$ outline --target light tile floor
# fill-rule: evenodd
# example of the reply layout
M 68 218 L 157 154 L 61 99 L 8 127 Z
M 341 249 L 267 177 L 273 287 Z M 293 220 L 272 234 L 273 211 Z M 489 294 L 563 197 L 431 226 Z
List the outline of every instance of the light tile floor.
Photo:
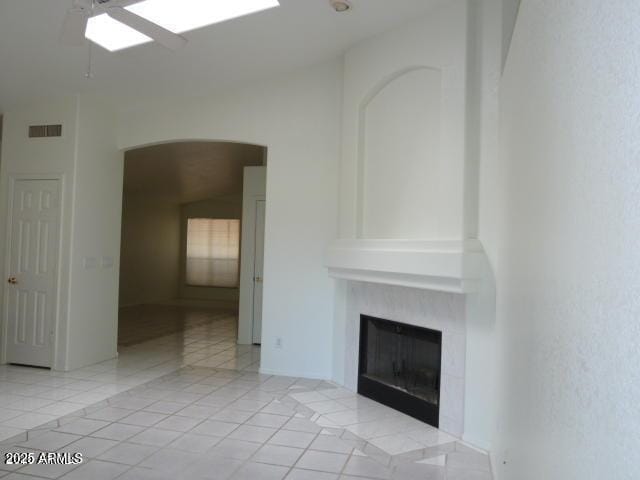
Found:
M 167 479 L 406 480 L 412 479 L 491 480 L 488 456 L 427 425 L 328 382 L 257 374 L 259 349 L 234 345 L 235 318 L 228 318 L 123 349 L 119 359 L 72 372 L 64 373 L 8 366 L 0 367 L 0 384 L 2 427 L 7 429 L 0 450 L 4 461 L 4 452 L 82 452 L 85 460 L 81 465 L 6 465 L 0 460 L 0 478 L 10 480 L 45 478 L 82 479 Z
M 68 372 L 59 372 L 40 369 L 7 365 L 0 365 L 0 441 L 107 398 L 187 365 L 235 369 L 258 372 L 259 364 L 259 347 L 236 345 L 236 318 L 232 314 L 211 314 L 207 323 L 151 340 L 128 346 L 119 346 L 119 358 Z M 131 334 L 126 337 L 131 342 Z
M 168 304 L 147 304 L 121 307 L 119 311 L 118 326 L 118 344 L 122 346 L 132 345 L 175 333 L 179 333 L 198 326 L 211 324 L 223 320 L 229 320 L 230 310 L 212 306 L 206 307 L 176 301 Z

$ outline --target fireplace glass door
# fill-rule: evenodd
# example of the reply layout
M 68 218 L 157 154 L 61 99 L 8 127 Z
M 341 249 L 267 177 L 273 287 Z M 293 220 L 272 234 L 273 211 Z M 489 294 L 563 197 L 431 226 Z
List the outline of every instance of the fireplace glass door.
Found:
M 439 414 L 442 336 L 441 332 L 362 315 L 361 322 L 358 391 L 364 395 L 437 427 Z

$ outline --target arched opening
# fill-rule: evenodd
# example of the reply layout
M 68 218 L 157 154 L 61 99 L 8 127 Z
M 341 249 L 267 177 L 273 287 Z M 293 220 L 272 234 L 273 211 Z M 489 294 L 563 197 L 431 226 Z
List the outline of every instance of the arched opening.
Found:
M 124 152 L 119 294 L 118 349 L 127 349 L 146 342 L 154 342 L 170 348 L 182 348 L 196 366 L 258 370 L 261 338 L 262 274 L 266 201 L 266 180 L 267 148 L 259 145 L 227 141 L 177 140 L 131 148 Z

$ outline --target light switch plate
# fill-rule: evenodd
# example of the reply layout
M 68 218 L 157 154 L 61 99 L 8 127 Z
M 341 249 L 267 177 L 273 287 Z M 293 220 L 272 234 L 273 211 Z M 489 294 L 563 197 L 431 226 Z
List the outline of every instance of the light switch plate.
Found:
M 102 268 L 106 269 L 108 268 L 112 268 L 114 264 L 114 260 L 113 257 L 108 256 L 104 256 L 105 257 L 102 257 L 101 265 L 102 263 Z

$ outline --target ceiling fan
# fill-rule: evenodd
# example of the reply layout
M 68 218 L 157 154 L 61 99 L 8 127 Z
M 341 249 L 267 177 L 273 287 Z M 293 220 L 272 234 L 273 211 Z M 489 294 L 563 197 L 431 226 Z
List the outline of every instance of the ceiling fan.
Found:
M 63 25 L 61 35 L 61 42 L 66 45 L 73 46 L 83 46 L 86 42 L 85 36 L 89 19 L 97 15 L 104 14 L 156 41 L 160 44 L 172 50 L 178 50 L 184 47 L 187 42 L 186 38 L 126 9 L 126 7 L 140 2 L 142 0 L 75 0 L 73 5 L 67 12 Z

